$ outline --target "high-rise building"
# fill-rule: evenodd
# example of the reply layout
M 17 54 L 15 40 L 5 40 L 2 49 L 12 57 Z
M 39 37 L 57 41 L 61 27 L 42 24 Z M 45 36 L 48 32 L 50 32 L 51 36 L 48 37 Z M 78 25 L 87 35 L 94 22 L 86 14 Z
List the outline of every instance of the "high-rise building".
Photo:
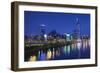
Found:
M 71 35 L 67 33 L 63 34 L 65 35 L 66 41 L 70 41 L 71 39 Z
M 42 24 L 41 23 L 40 28 L 41 35 L 45 35 L 46 33 L 46 25 Z
M 42 24 L 40 26 L 41 37 L 42 35 L 42 40 L 47 41 L 47 37 L 46 30 L 46 25 Z
M 73 33 L 73 38 L 75 39 L 79 39 L 80 37 L 80 25 L 79 20 L 80 19 L 76 18 L 76 25 L 75 29 Z

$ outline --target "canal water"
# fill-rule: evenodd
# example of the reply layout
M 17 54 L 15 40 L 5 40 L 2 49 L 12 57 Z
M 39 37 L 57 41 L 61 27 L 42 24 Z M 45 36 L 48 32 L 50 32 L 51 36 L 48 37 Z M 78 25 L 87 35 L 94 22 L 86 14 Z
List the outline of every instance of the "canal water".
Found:
M 86 42 L 82 42 L 69 45 L 66 45 L 54 48 L 49 48 L 45 49 L 41 50 L 43 49 L 37 49 L 36 51 L 36 48 L 31 48 L 34 50 L 30 52 L 28 52 L 26 50 L 25 54 L 24 59 L 25 57 L 25 61 L 30 61 L 28 62 L 35 61 L 40 61 L 55 60 L 61 60 L 76 59 L 85 59 L 90 58 L 90 45 L 89 41 L 84 41 Z

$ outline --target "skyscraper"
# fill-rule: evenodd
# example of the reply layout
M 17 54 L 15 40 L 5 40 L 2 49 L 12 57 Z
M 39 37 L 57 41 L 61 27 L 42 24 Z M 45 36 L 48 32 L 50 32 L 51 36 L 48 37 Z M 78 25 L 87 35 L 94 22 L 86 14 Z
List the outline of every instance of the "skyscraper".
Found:
M 76 26 L 73 33 L 73 38 L 75 39 L 79 39 L 80 37 L 80 25 L 79 20 L 80 19 L 76 18 L 76 25 L 75 23 Z
M 45 35 L 46 33 L 46 25 L 42 24 L 41 23 L 40 28 L 41 35 Z
M 42 40 L 47 41 L 47 37 L 46 30 L 46 25 L 42 24 L 41 23 L 40 28 L 42 39 Z

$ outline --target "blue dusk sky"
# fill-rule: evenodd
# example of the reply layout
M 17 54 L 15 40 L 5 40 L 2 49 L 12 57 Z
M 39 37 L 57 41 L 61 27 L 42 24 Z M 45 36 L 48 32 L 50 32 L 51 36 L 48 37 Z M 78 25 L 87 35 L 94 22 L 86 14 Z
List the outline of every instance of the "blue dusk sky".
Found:
M 67 33 L 71 33 L 69 34 L 73 33 L 74 29 L 76 29 L 77 19 L 79 20 L 80 28 L 80 34 L 83 35 L 90 35 L 90 14 L 82 14 L 76 13 L 78 14 L 74 13 L 68 13 L 52 12 L 44 12 L 28 11 L 24 11 L 24 34 L 30 36 L 31 34 L 36 35 L 40 34 L 40 25 L 42 25 L 42 24 L 46 25 L 46 33 L 48 33 L 53 30 L 55 30 L 59 33 L 62 34 Z

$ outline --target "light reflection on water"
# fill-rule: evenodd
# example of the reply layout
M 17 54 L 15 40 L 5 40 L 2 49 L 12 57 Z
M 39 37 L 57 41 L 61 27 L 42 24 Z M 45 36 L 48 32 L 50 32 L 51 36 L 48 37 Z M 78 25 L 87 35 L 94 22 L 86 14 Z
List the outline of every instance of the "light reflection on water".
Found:
M 32 53 L 31 57 L 30 55 L 27 61 L 38 61 L 53 60 L 57 60 L 72 59 L 81 59 L 90 58 L 90 45 L 89 41 L 85 41 L 83 42 L 69 45 L 62 46 L 64 47 L 51 48 L 43 50 L 39 50 L 35 52 L 37 53 Z

